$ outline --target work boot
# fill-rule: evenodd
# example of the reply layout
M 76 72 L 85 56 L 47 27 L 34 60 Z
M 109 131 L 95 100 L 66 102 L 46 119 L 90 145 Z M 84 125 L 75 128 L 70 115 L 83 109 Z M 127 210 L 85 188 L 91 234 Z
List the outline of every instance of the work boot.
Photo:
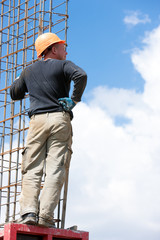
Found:
M 40 217 L 39 216 L 38 226 L 42 227 L 55 228 L 55 222 L 52 220 L 47 219 Z
M 36 225 L 37 223 L 37 218 L 35 213 L 27 213 L 23 215 L 22 214 L 21 218 L 16 221 L 16 223 L 21 224 Z

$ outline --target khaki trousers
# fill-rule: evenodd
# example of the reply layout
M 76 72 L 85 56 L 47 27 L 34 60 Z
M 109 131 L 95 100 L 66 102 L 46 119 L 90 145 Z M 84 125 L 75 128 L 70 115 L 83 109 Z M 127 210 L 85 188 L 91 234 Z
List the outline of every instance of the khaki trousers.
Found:
M 72 139 L 72 128 L 69 114 L 65 112 L 56 112 L 54 113 L 50 113 L 38 114 L 31 117 L 29 129 L 27 137 L 26 147 L 22 154 L 22 173 L 23 177 L 22 184 L 22 190 L 20 198 L 20 214 L 22 215 L 31 212 L 38 214 L 38 212 L 40 217 L 49 219 L 53 219 L 53 213 L 56 206 L 59 200 L 61 189 L 63 185 L 65 179 L 65 175 L 67 168 L 69 168 L 72 151 L 71 149 Z M 45 165 L 45 180 L 44 185 L 40 196 L 40 192 L 41 182 L 44 170 Z M 41 199 L 39 201 L 39 194 Z

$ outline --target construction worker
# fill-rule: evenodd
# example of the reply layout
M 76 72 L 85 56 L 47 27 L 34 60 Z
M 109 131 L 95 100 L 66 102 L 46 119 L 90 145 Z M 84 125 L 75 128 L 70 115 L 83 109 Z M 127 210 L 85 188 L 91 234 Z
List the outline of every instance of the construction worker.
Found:
M 65 175 L 67 168 L 69 168 L 72 151 L 71 147 L 72 143 L 72 128 L 71 124 L 72 114 L 72 110 L 76 103 L 80 102 L 83 93 L 86 86 L 87 76 L 85 72 L 80 67 L 76 66 L 73 62 L 66 60 L 67 53 L 65 49 L 66 45 L 65 41 L 61 40 L 56 34 L 48 32 L 41 35 L 35 40 L 35 46 L 38 58 L 44 57 L 43 60 L 37 61 L 23 70 L 20 76 L 15 80 L 10 89 L 10 95 L 13 100 L 19 100 L 24 98 L 27 91 L 29 93 L 30 103 L 29 115 L 30 121 L 26 144 L 26 146 L 22 154 L 22 190 L 20 198 L 20 218 L 17 222 L 24 224 L 36 224 L 47 227 L 55 227 L 53 214 L 60 197 L 61 189 L 65 180 Z M 44 170 L 45 165 L 45 180 L 41 195 L 40 194 L 41 181 Z M 73 80 L 73 90 L 71 98 L 69 96 L 70 84 Z

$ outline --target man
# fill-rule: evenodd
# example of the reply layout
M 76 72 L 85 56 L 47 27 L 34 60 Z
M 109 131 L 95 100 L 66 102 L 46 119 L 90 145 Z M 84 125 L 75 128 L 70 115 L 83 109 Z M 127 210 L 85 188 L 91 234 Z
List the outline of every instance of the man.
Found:
M 20 198 L 20 213 L 21 217 L 18 223 L 29 224 L 36 224 L 48 227 L 54 227 L 53 212 L 59 200 L 60 194 L 65 178 L 66 169 L 69 167 L 72 151 L 71 147 L 72 143 L 72 129 L 71 124 L 72 114 L 72 110 L 76 103 L 81 101 L 81 98 L 86 85 L 87 77 L 86 73 L 80 68 L 70 61 L 65 60 L 67 53 L 65 49 L 65 41 L 61 40 L 58 36 L 52 33 L 44 33 L 37 38 L 35 45 L 38 57 L 44 57 L 44 59 L 36 62 L 23 70 L 21 74 L 12 85 L 10 89 L 10 95 L 13 100 L 19 100 L 24 98 L 26 92 L 29 92 L 30 102 L 29 117 L 31 118 L 27 138 L 26 146 L 22 154 L 22 173 L 23 177 L 22 184 L 22 190 Z M 44 165 L 45 161 L 45 180 L 39 201 L 40 188 Z M 74 84 L 72 96 L 69 99 L 70 84 L 72 80 Z

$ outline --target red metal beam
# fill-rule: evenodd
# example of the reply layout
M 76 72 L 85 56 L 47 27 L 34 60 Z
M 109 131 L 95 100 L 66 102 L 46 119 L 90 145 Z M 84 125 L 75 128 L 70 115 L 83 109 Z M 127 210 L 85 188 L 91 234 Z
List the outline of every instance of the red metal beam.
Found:
M 16 240 L 18 235 L 18 234 L 22 234 L 27 235 L 27 234 L 37 236 L 42 236 L 43 238 L 43 240 L 52 240 L 53 238 L 54 237 L 60 240 L 60 239 L 75 240 L 89 240 L 89 233 L 87 232 L 76 230 L 78 231 L 67 229 L 48 228 L 45 228 L 36 226 L 20 224 L 13 223 L 12 223 L 5 224 L 4 229 L 4 230 L 0 232 L 0 240 Z

